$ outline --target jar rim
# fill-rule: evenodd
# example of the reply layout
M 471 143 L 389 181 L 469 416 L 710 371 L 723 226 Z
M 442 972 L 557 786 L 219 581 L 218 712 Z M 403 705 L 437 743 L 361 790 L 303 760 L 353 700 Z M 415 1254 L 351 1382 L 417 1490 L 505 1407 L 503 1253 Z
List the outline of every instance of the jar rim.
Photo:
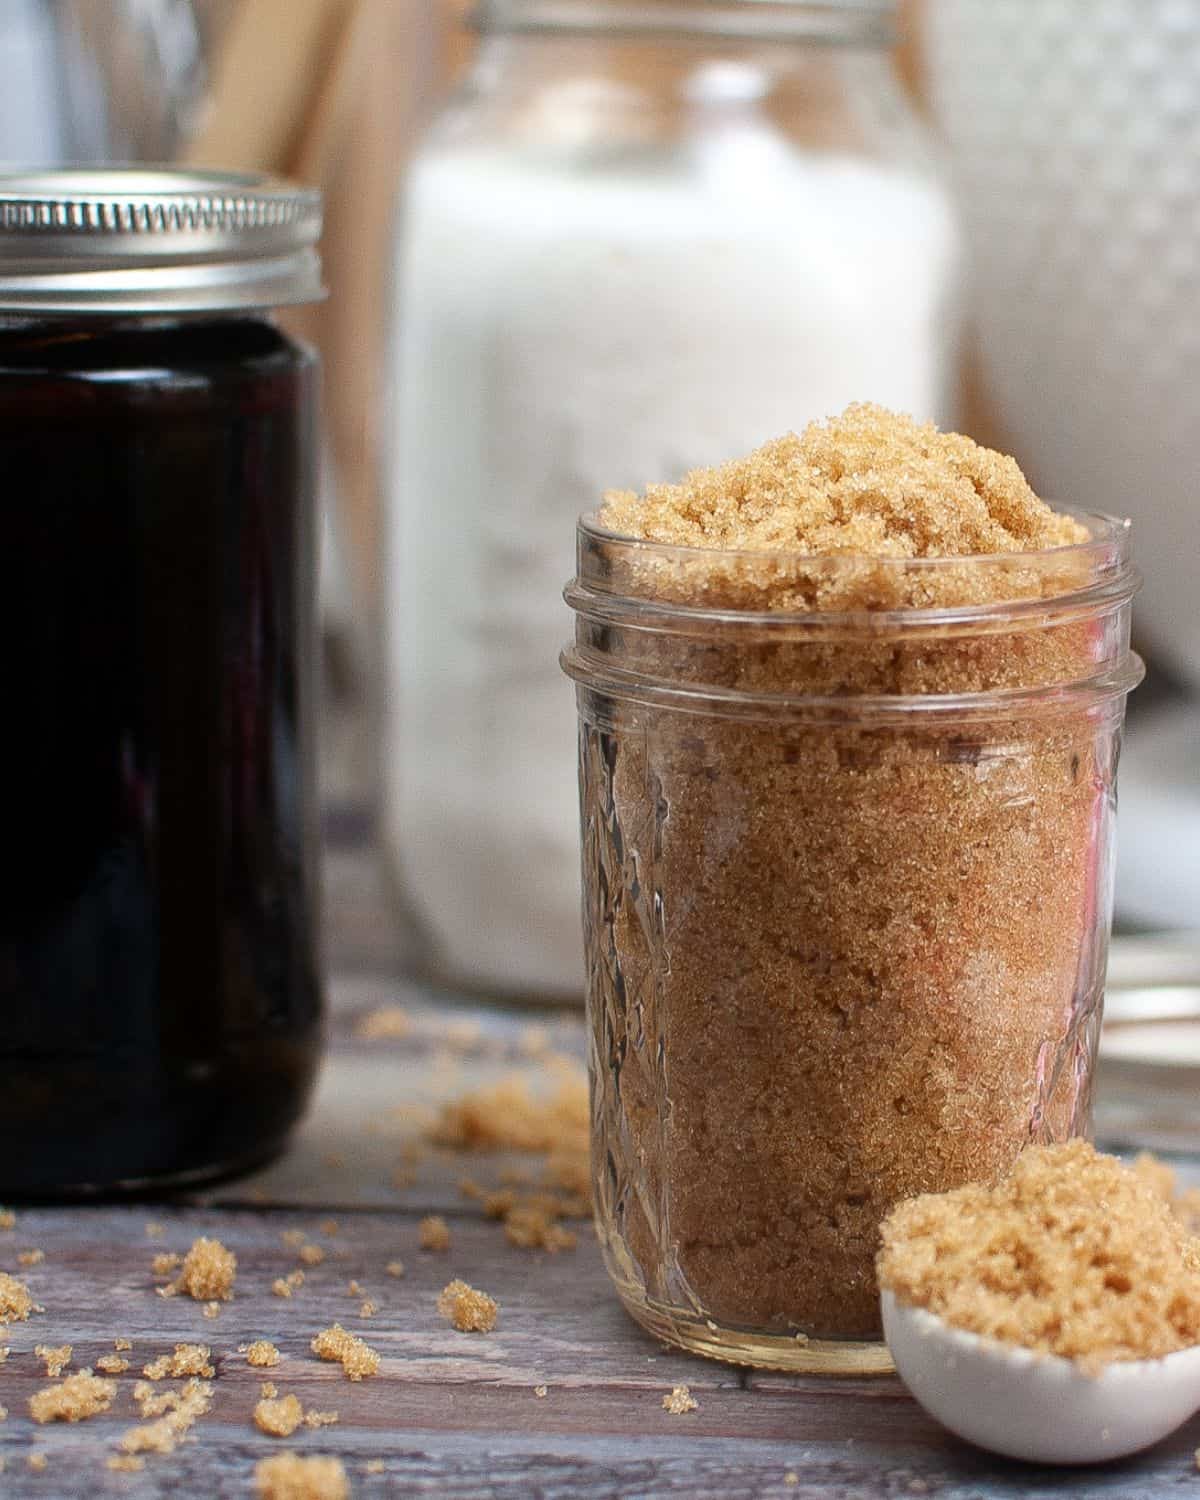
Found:
M 470 24 L 481 33 L 541 35 L 615 35 L 633 37 L 684 37 L 755 41 L 787 41 L 880 47 L 890 47 L 896 40 L 895 16 L 898 0 L 656 0 L 652 5 L 640 0 L 479 0 L 470 16 Z
M 585 594 L 598 602 L 598 596 L 661 616 L 734 622 L 793 629 L 810 622 L 814 627 L 869 625 L 873 633 L 894 626 L 981 624 L 994 617 L 1008 624 L 1028 614 L 1091 613 L 1108 601 L 1119 603 L 1134 597 L 1142 578 L 1132 561 L 1132 520 L 1076 507 L 1060 507 L 1061 512 L 1080 522 L 1090 533 L 1085 541 L 1050 548 L 999 553 L 911 557 L 883 557 L 857 553 L 826 555 L 779 549 L 727 549 L 658 542 L 628 536 L 605 527 L 593 511 L 578 517 L 578 573 L 565 592 L 569 604 L 577 609 Z M 614 587 L 610 560 L 615 556 L 704 566 L 761 564 L 835 576 L 868 566 L 886 575 L 933 574 L 966 567 L 983 572 L 1009 570 L 1015 566 L 1036 571 L 1068 566 L 1085 580 L 1079 587 L 1057 593 L 949 605 L 847 610 L 754 610 L 680 602 L 645 593 L 623 593 Z M 596 565 L 602 550 L 604 563 Z

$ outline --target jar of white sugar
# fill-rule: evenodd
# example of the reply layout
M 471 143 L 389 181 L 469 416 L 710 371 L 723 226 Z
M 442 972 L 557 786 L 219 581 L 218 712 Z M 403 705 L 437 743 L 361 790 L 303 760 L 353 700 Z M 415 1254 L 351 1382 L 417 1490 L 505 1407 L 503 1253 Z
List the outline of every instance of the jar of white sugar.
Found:
M 893 76 L 891 5 L 879 0 L 641 0 L 491 0 L 480 13 L 481 45 L 473 72 L 418 151 L 399 210 L 388 421 L 393 435 L 386 494 L 382 772 L 385 846 L 405 901 L 423 925 L 428 972 L 451 985 L 528 999 L 582 993 L 574 715 L 557 671 L 570 521 L 609 488 L 668 480 L 864 399 L 950 424 L 959 327 L 960 246 L 955 220 L 921 126 Z

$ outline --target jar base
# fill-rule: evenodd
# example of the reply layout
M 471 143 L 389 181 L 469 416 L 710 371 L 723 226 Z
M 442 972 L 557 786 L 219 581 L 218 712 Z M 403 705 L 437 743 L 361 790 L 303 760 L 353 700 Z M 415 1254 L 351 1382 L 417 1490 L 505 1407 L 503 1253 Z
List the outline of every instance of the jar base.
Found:
M 790 1373 L 841 1376 L 887 1375 L 896 1371 L 890 1353 L 884 1341 L 810 1339 L 718 1325 L 715 1321 L 700 1318 L 688 1310 L 650 1303 L 632 1287 L 617 1285 L 617 1293 L 627 1313 L 642 1327 L 664 1342 L 694 1354 L 730 1364 Z

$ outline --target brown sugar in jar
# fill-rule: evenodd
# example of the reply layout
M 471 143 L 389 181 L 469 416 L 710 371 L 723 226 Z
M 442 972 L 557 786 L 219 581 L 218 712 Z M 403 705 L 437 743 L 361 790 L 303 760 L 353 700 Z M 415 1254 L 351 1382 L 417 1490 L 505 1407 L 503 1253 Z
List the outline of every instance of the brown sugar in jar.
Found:
M 1114 768 L 1124 698 L 1140 671 L 1128 648 L 1129 601 L 1136 586 L 1124 523 L 1054 514 L 1032 494 L 1013 461 L 872 407 L 852 407 L 839 419 L 644 496 L 614 495 L 579 530 L 579 575 L 566 594 L 576 613 L 576 640 L 563 656 L 579 695 L 585 927 L 592 1040 L 595 1193 L 600 1237 L 622 1301 L 660 1337 L 735 1362 L 822 1370 L 884 1368 L 874 1264 L 881 1221 L 900 1199 L 1000 1176 L 1027 1143 L 1065 1139 L 1086 1130 L 1110 913 Z

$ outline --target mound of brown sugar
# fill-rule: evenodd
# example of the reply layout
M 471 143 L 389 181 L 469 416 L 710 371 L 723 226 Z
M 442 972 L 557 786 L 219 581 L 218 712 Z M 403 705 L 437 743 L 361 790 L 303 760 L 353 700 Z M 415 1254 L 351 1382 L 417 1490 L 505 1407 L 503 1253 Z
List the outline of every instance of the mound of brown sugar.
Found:
M 314 1336 L 310 1346 L 313 1353 L 323 1360 L 334 1362 L 340 1362 L 347 1377 L 353 1382 L 377 1374 L 380 1362 L 380 1355 L 361 1339 L 336 1323 Z
M 292 1453 L 285 1453 L 259 1461 L 255 1469 L 255 1487 L 261 1500 L 347 1500 L 351 1492 L 342 1462 L 334 1457 L 318 1457 L 304 1458 Z
M 237 1262 L 235 1254 L 227 1249 L 217 1240 L 201 1237 L 196 1239 L 184 1258 L 180 1275 L 175 1285 L 176 1289 L 199 1301 L 226 1301 L 231 1297 L 236 1274 Z
M 1200 1343 L 1200 1241 L 1187 1233 L 1158 1182 L 1144 1170 L 1128 1168 L 1081 1141 L 1027 1150 L 998 1186 L 971 1186 L 902 1203 L 885 1221 L 878 1270 L 881 1285 L 905 1303 L 929 1309 L 955 1327 L 1038 1351 L 1064 1356 L 1094 1368 L 1115 1361 L 1155 1358 Z
M 870 557 L 959 557 L 1042 550 L 1087 540 L 1087 531 L 1071 518 L 1055 513 L 1033 493 L 1014 459 L 980 446 L 962 434 L 947 433 L 871 404 L 853 404 L 840 416 L 768 443 L 751 454 L 710 469 L 694 470 L 680 484 L 651 484 L 643 496 L 616 491 L 606 494 L 600 520 L 618 534 L 671 545 L 757 551 L 791 551 L 824 557 L 850 553 Z
M 455 1279 L 448 1284 L 439 1295 L 436 1303 L 439 1314 L 451 1322 L 459 1332 L 491 1332 L 495 1327 L 499 1309 L 496 1301 L 491 1296 L 476 1289 L 460 1279 Z
M 31 1417 L 38 1423 L 57 1421 L 78 1422 L 108 1410 L 117 1393 L 117 1382 L 95 1376 L 90 1370 L 82 1370 L 56 1385 L 43 1388 L 28 1399 Z
M 0 1324 L 27 1320 L 31 1312 L 35 1310 L 35 1305 L 25 1284 L 7 1273 L 0 1272 Z

